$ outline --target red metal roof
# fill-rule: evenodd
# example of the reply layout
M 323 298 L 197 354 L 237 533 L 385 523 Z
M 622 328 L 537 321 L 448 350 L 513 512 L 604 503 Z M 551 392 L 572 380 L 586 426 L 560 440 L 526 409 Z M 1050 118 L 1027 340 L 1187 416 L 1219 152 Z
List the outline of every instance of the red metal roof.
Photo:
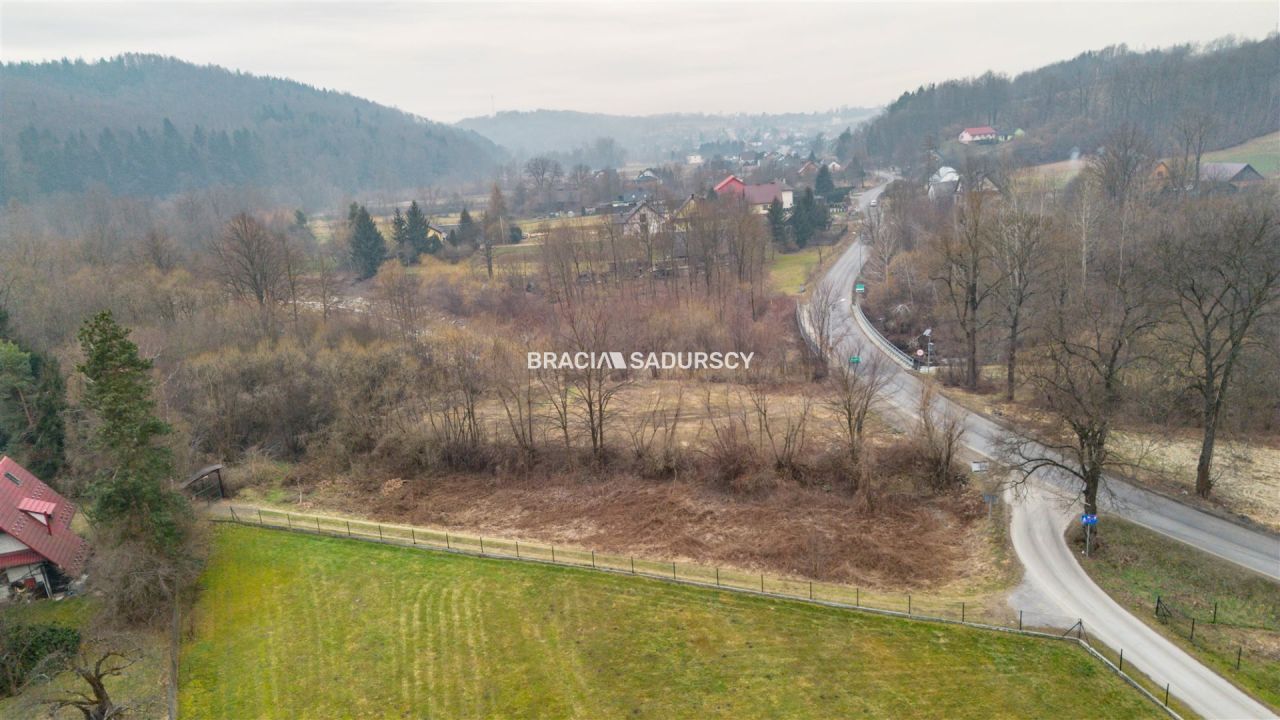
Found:
M 730 175 L 712 188 L 717 194 L 722 193 L 727 188 L 732 192 L 741 192 L 745 184 L 741 179 L 734 175 Z
M 56 508 L 56 503 L 46 500 L 39 500 L 29 497 L 21 500 L 18 505 L 18 509 L 29 512 L 32 512 L 48 516 L 52 516 Z
M 5 570 L 12 567 L 34 564 L 42 562 L 45 558 L 35 551 L 27 549 L 8 553 L 0 555 L 0 570 Z
M 44 558 L 58 565 L 67 575 L 76 576 L 82 571 L 88 552 L 88 544 L 69 529 L 75 510 L 74 505 L 61 496 L 12 459 L 5 456 L 0 458 L 0 530 L 11 535 Z M 24 503 L 44 508 L 50 507 L 47 526 L 37 520 L 23 507 Z

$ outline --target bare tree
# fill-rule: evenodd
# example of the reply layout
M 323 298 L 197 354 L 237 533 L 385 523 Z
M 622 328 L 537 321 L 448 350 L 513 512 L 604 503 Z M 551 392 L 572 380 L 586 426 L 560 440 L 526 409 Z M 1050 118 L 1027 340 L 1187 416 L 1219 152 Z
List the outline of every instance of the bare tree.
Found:
M 138 655 L 114 650 L 105 650 L 93 656 L 83 652 L 76 655 L 69 663 L 68 671 L 88 686 L 88 690 L 68 690 L 61 696 L 48 702 L 52 714 L 67 708 L 72 708 L 80 712 L 84 720 L 115 720 L 127 717 L 130 707 L 125 704 L 117 704 L 111 697 L 105 685 L 106 679 L 123 675 L 127 669 L 137 662 Z
M 1209 112 L 1201 110 L 1191 110 L 1186 112 L 1175 121 L 1173 129 L 1174 139 L 1181 154 L 1171 162 L 1171 180 L 1179 194 L 1198 187 L 1203 154 L 1216 127 L 1215 117 Z
M 993 264 L 1001 280 L 996 293 L 1003 313 L 1004 327 L 1006 334 L 1006 381 L 1005 396 L 1008 401 L 1013 401 L 1016 387 L 1017 355 L 1024 330 L 1024 312 L 1028 304 L 1041 288 L 1051 255 L 1048 248 L 1054 227 L 1049 217 L 1020 208 L 1015 203 L 1004 207 L 998 217 L 994 240 Z
M 1134 260 L 1132 252 L 1123 262 L 1114 256 L 1119 249 L 1113 248 L 1112 255 L 1103 259 L 1097 278 L 1087 292 L 1075 292 L 1060 279 L 1052 294 L 1055 299 L 1043 329 L 1044 341 L 1032 364 L 1031 381 L 1042 404 L 1056 421 L 1056 426 L 1035 440 L 1023 435 L 1007 439 L 1002 455 L 1024 480 L 1041 468 L 1055 469 L 1079 480 L 1085 513 L 1096 514 L 1106 469 L 1125 464 L 1111 452 L 1109 444 L 1112 427 L 1124 399 L 1129 374 L 1143 358 L 1139 341 L 1156 326 L 1158 315 L 1150 296 L 1149 277 Z
M 802 312 L 811 334 L 810 354 L 814 367 L 813 375 L 815 379 L 825 376 L 830 360 L 844 334 L 842 329 L 836 323 L 836 310 L 841 303 L 847 302 L 848 298 L 839 284 L 824 279 L 814 289 L 807 304 L 803 307 Z
M 882 355 L 875 353 L 863 359 L 859 352 L 861 362 L 856 365 L 837 364 L 830 376 L 830 393 L 826 400 L 826 405 L 837 414 L 841 421 L 850 460 L 856 464 L 863 460 L 864 434 L 867 419 L 878 403 L 890 376 L 883 364 Z
M 375 300 L 383 315 L 396 329 L 402 341 L 407 344 L 416 341 L 421 330 L 425 311 L 425 299 L 420 278 L 397 263 L 385 263 L 374 278 L 374 290 Z
M 992 230 L 987 208 L 988 198 L 986 193 L 976 190 L 967 191 L 955 209 L 955 218 L 950 228 L 935 235 L 933 248 L 937 265 L 933 279 L 942 289 L 966 342 L 966 385 L 976 389 L 978 382 L 978 336 L 992 321 L 983 308 L 998 290 L 999 278 L 993 265 Z
M 1091 158 L 1087 170 L 1096 180 L 1105 198 L 1123 209 L 1142 187 L 1148 176 L 1154 160 L 1154 152 L 1149 139 L 1138 126 L 1127 122 L 1108 135 L 1103 148 Z
M 266 307 L 277 300 L 283 293 L 285 266 L 280 243 L 262 222 L 247 214 L 239 213 L 227 223 L 221 236 L 210 243 L 209 249 L 215 261 L 214 272 L 237 298 L 250 300 L 261 307 Z
M 941 491 L 952 487 L 961 477 L 956 468 L 956 460 L 960 450 L 965 432 L 962 416 L 949 408 L 939 408 L 936 387 L 932 382 L 923 382 L 918 404 L 919 426 L 918 441 L 928 464 L 927 480 L 931 489 Z
M 1212 473 L 1215 444 L 1235 370 L 1257 321 L 1280 303 L 1280 223 L 1271 197 L 1262 196 L 1230 201 L 1212 200 L 1183 207 L 1159 236 L 1155 266 L 1171 317 L 1170 327 L 1161 334 L 1177 361 L 1175 367 L 1184 383 L 1198 395 L 1202 438 L 1196 477 L 1196 493 L 1205 498 L 1210 494 L 1214 480 Z

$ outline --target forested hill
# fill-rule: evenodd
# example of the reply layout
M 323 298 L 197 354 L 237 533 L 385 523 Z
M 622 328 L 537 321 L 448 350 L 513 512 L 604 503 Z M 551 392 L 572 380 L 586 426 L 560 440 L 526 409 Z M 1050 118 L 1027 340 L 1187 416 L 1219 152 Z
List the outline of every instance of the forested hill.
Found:
M 493 115 L 460 120 L 456 126 L 480 133 L 512 151 L 529 155 L 541 153 L 569 153 L 581 148 L 593 165 L 608 164 L 594 146 L 583 147 L 598 138 L 613 139 L 630 161 L 660 163 L 722 141 L 747 139 L 763 132 L 808 135 L 820 133 L 837 134 L 846 127 L 856 125 L 875 113 L 871 108 L 843 107 L 823 112 L 771 114 L 726 114 L 672 113 L 642 116 L 633 116 L 558 110 L 506 111 Z
M 502 151 L 482 136 L 342 93 L 320 89 L 289 80 L 257 76 L 150 55 L 127 55 L 97 62 L 67 61 L 0 65 L 0 200 L 29 199 L 51 193 L 84 191 L 98 183 L 119 194 L 160 196 L 221 183 L 257 186 L 276 191 L 282 200 L 324 203 L 343 193 L 422 186 L 448 180 L 488 177 Z
M 1157 152 L 1172 152 L 1179 125 L 1198 115 L 1211 117 L 1208 150 L 1224 147 L 1280 129 L 1280 37 L 1274 33 L 1264 40 L 1245 42 L 1220 41 L 1200 49 L 1184 46 L 1138 53 L 1120 46 L 1089 53 L 1013 77 L 988 73 L 980 78 L 950 81 L 905 93 L 879 116 L 859 130 L 863 148 L 872 161 L 909 166 L 920 165 L 924 146 L 944 146 L 966 127 L 989 125 L 1006 134 L 1021 128 L 1026 134 L 1007 146 L 1016 163 L 1028 164 L 1066 159 L 1074 147 L 1088 153 L 1100 147 L 1109 131 L 1126 123 L 1136 124 L 1151 140 Z

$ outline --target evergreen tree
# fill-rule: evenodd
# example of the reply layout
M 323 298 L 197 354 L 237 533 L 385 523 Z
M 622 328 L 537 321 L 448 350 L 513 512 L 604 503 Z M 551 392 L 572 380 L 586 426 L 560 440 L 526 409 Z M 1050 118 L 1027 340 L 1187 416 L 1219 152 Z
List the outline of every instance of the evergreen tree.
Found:
M 400 210 L 396 207 L 392 221 L 392 243 L 395 249 L 395 253 L 403 265 L 410 265 L 417 261 L 418 251 L 409 244 L 406 232 L 406 221 Z
M 481 225 L 481 238 L 488 277 L 493 278 L 493 246 L 509 242 L 510 235 L 506 229 L 507 215 L 506 202 L 500 189 L 495 182 L 492 187 L 489 202 L 482 216 Z
M 438 238 L 429 232 L 429 223 L 415 200 L 411 204 L 405 218 L 405 231 L 407 243 L 416 251 L 415 259 L 423 253 L 434 255 L 438 253 L 441 248 L 441 244 Z
M 103 468 L 89 489 L 91 499 L 90 518 L 126 538 L 140 540 L 165 556 L 181 554 L 186 538 L 190 509 L 184 498 L 166 487 L 175 470 L 170 450 L 160 442 L 171 431 L 168 425 L 156 416 L 150 373 L 152 363 L 139 355 L 137 346 L 128 338 L 129 331 L 118 324 L 107 310 L 85 321 L 78 334 L 85 362 L 76 367 L 85 379 L 84 405 L 98 420 L 93 442 L 104 458 Z
M 385 240 L 364 206 L 359 206 L 355 214 L 351 238 L 351 257 L 360 280 L 369 278 L 376 274 L 378 269 L 386 257 L 387 249 Z
M 456 237 L 454 243 L 458 245 L 474 245 L 479 238 L 481 230 L 470 214 L 468 210 L 464 207 L 461 213 L 456 231 Z
M 820 206 L 812 188 L 807 188 L 793 209 L 790 223 L 793 236 L 798 247 L 803 248 L 807 246 L 814 234 L 825 228 L 830 221 L 824 206 Z
M 772 239 L 775 244 L 779 246 L 785 246 L 787 239 L 787 227 L 784 207 L 780 199 L 775 197 L 767 209 L 766 217 Z
M 6 314 L 0 309 L 0 453 L 11 455 L 39 477 L 48 480 L 56 476 L 65 464 L 65 430 L 62 413 L 65 408 L 65 385 L 55 358 L 44 353 L 25 349 L 16 339 L 9 339 Z
M 827 196 L 835 190 L 835 186 L 828 166 L 824 164 L 820 168 L 815 179 L 814 189 L 818 195 Z

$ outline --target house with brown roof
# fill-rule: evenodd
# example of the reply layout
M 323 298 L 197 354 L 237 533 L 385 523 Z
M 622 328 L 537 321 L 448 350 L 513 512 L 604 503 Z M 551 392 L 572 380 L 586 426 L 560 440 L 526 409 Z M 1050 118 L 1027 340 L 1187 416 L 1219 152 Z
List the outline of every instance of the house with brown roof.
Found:
M 1238 162 L 1206 162 L 1200 164 L 1200 183 L 1225 183 L 1237 188 L 1245 187 L 1263 181 L 1264 177 L 1248 163 Z
M 747 184 L 736 176 L 730 175 L 715 186 L 714 190 L 717 196 L 724 197 L 731 195 L 741 197 L 757 213 L 764 214 L 772 202 L 777 198 L 781 203 L 784 210 L 792 207 L 794 199 L 794 192 L 786 183 L 779 181 L 760 184 Z
M 7 591 L 30 591 L 48 596 L 65 588 L 69 580 L 81 574 L 88 554 L 88 543 L 71 531 L 70 526 L 76 507 L 11 458 L 0 456 L 0 573 Z M 0 598 L 8 597 L 9 592 L 0 593 Z

